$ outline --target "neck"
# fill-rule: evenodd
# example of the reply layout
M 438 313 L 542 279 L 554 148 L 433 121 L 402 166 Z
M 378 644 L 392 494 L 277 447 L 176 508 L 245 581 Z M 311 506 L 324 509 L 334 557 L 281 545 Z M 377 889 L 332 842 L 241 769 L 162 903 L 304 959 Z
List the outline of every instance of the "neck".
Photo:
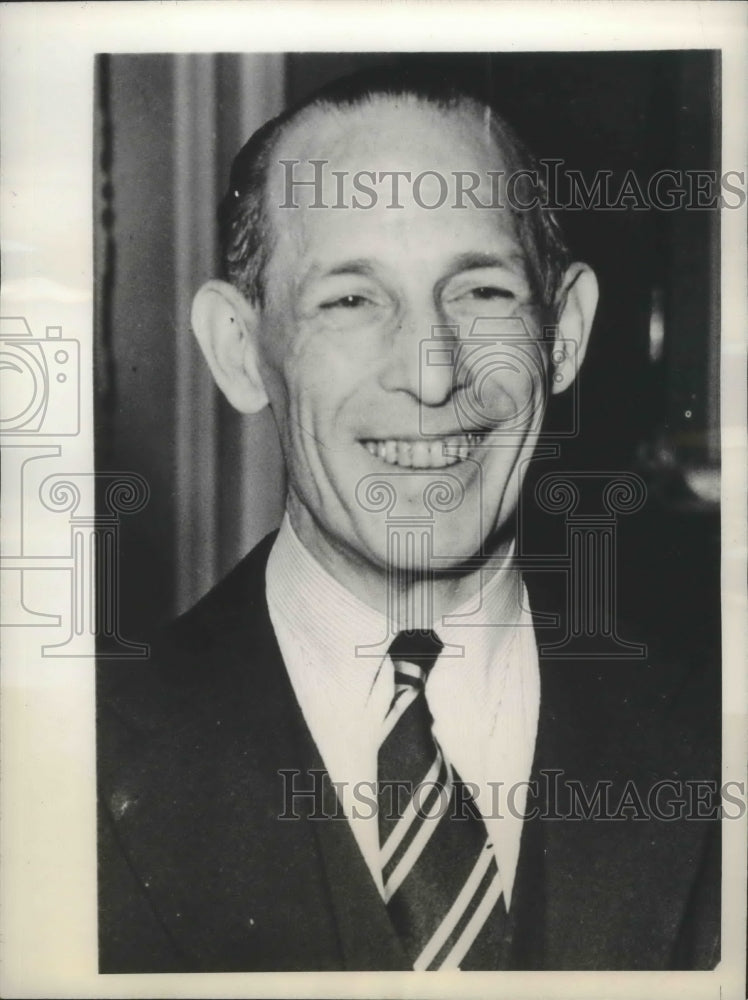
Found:
M 497 584 L 504 592 L 506 607 L 516 601 L 516 577 L 511 569 L 512 535 L 499 536 L 486 546 L 486 554 L 479 565 L 462 566 L 458 564 L 448 570 L 435 573 L 395 566 L 390 568 L 367 559 L 306 521 L 295 516 L 294 508 L 290 507 L 287 515 L 300 543 L 340 585 L 361 601 L 390 620 L 395 630 L 431 628 L 445 616 L 472 602 L 480 592 L 487 575 L 499 574 Z

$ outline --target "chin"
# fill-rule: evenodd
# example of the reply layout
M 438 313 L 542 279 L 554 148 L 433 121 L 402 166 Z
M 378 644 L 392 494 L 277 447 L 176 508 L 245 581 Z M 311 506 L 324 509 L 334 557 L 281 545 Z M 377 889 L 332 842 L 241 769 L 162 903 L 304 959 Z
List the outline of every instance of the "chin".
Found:
M 465 530 L 465 518 L 460 518 L 458 524 L 443 522 L 447 520 L 438 517 L 430 520 L 390 520 L 386 522 L 380 519 L 358 526 L 358 545 L 369 553 L 369 560 L 379 568 L 392 571 L 409 572 L 420 575 L 430 571 L 438 573 L 457 569 L 468 559 L 482 551 L 484 539 L 477 520 L 472 522 L 474 530 Z

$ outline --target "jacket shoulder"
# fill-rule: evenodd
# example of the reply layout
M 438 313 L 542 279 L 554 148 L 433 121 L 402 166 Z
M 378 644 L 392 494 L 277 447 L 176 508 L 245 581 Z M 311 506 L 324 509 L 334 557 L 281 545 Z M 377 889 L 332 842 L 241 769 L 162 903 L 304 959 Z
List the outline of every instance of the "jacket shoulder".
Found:
M 151 637 L 149 657 L 143 661 L 101 660 L 97 668 L 97 708 L 99 725 L 105 716 L 114 724 L 142 732 L 156 729 L 179 717 L 189 706 L 193 708 L 237 679 L 237 672 L 246 673 L 267 648 L 273 636 L 265 599 L 265 568 L 275 534 L 264 539 L 200 600 L 191 608 Z

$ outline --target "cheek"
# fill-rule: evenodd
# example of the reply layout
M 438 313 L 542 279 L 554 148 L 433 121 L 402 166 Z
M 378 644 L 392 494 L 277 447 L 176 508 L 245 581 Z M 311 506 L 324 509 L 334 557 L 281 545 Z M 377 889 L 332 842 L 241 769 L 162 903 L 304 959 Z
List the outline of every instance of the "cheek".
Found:
M 350 413 L 345 409 L 360 382 L 360 368 L 354 357 L 330 336 L 320 331 L 299 331 L 284 343 L 280 339 L 266 354 L 266 388 L 284 446 L 287 463 L 301 462 L 305 465 L 324 462 L 328 454 L 334 452 L 350 424 Z
M 285 321 L 283 314 L 286 310 L 280 310 L 266 317 L 260 345 L 260 370 L 265 387 L 277 420 L 281 420 L 294 411 L 298 411 L 304 399 L 314 392 L 322 362 L 314 346 L 314 338 L 292 323 Z
M 501 387 L 512 400 L 515 407 L 522 408 L 531 402 L 537 402 L 539 396 L 543 396 L 547 377 L 544 352 L 539 345 L 523 345 L 507 352 L 507 362 L 508 370 L 501 382 Z
M 464 387 L 458 398 L 461 409 L 472 425 L 503 425 L 506 429 L 526 427 L 534 423 L 544 407 L 546 374 L 544 357 L 540 345 L 524 343 L 514 344 L 505 340 L 472 350 L 466 354 L 458 372 L 458 378 Z
M 316 408 L 334 410 L 355 393 L 358 386 L 369 378 L 375 366 L 376 356 L 372 338 L 364 339 L 353 334 L 330 330 L 321 325 L 310 324 L 309 328 L 290 345 L 283 362 L 285 380 L 302 401 L 313 401 Z

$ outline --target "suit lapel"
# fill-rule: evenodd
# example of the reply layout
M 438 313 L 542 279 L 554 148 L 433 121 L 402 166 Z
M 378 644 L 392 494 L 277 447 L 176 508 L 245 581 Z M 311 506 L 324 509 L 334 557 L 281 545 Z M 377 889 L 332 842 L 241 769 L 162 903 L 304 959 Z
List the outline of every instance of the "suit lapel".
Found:
M 194 690 L 176 714 L 178 721 L 165 726 L 139 759 L 136 773 L 121 778 L 117 794 L 134 804 L 119 818 L 119 835 L 161 921 L 191 969 L 215 970 L 340 968 L 340 955 L 334 919 L 328 904 L 315 835 L 306 816 L 282 821 L 284 798 L 281 770 L 305 770 L 308 763 L 299 756 L 293 713 L 277 663 L 262 642 L 254 649 L 262 668 L 255 671 L 257 685 L 248 676 L 245 642 L 231 653 L 231 637 L 225 632 L 226 648 L 213 671 L 215 684 Z M 237 657 L 233 665 L 224 657 Z
M 353 835 L 347 820 L 341 813 L 340 818 L 317 821 L 313 824 L 320 856 L 323 864 L 328 898 L 337 929 L 344 968 L 353 971 L 407 970 L 411 967 L 392 926 L 388 913 Z M 336 796 L 326 771 L 323 777 L 325 801 L 332 803 Z M 333 815 L 337 802 L 327 813 Z
M 264 572 L 269 540 L 178 624 L 176 632 L 162 649 L 159 667 L 152 675 L 149 712 L 158 722 L 144 741 L 136 762 L 118 774 L 112 796 L 118 836 L 160 920 L 188 967 L 209 970 L 285 969 L 289 970 L 407 968 L 382 902 L 346 819 L 311 819 L 312 799 L 297 795 L 289 812 L 298 818 L 278 818 L 287 812 L 289 781 L 306 788 L 312 771 L 324 772 L 322 761 L 297 703 L 271 625 L 264 595 Z
M 528 797 L 528 809 L 536 808 L 538 818 L 525 820 L 511 913 L 508 968 L 565 969 L 668 968 L 705 847 L 708 824 L 681 819 L 670 822 L 651 817 L 634 819 L 635 808 L 616 819 L 581 815 L 578 800 L 570 819 L 569 782 L 576 782 L 590 801 L 596 789 L 610 788 L 604 811 L 614 816 L 629 782 L 645 801 L 655 782 L 686 776 L 702 779 L 709 776 L 702 771 L 689 775 L 686 747 L 698 703 L 683 697 L 679 675 L 665 666 L 657 668 L 647 662 L 561 661 L 540 657 L 541 703 L 531 783 L 537 793 Z M 548 593 L 531 588 L 534 612 L 555 610 Z M 554 639 L 546 628 L 538 631 L 538 647 Z
M 336 930 L 343 968 L 352 971 L 408 970 L 409 965 L 389 918 L 387 911 L 346 819 L 343 815 L 322 759 L 296 699 L 272 629 L 264 597 L 262 615 L 266 647 L 272 650 L 271 657 L 275 663 L 284 688 L 284 699 L 289 706 L 289 718 L 293 720 L 293 736 L 301 760 L 307 761 L 307 767 L 321 774 L 325 819 L 308 820 L 313 831 L 328 904 Z

